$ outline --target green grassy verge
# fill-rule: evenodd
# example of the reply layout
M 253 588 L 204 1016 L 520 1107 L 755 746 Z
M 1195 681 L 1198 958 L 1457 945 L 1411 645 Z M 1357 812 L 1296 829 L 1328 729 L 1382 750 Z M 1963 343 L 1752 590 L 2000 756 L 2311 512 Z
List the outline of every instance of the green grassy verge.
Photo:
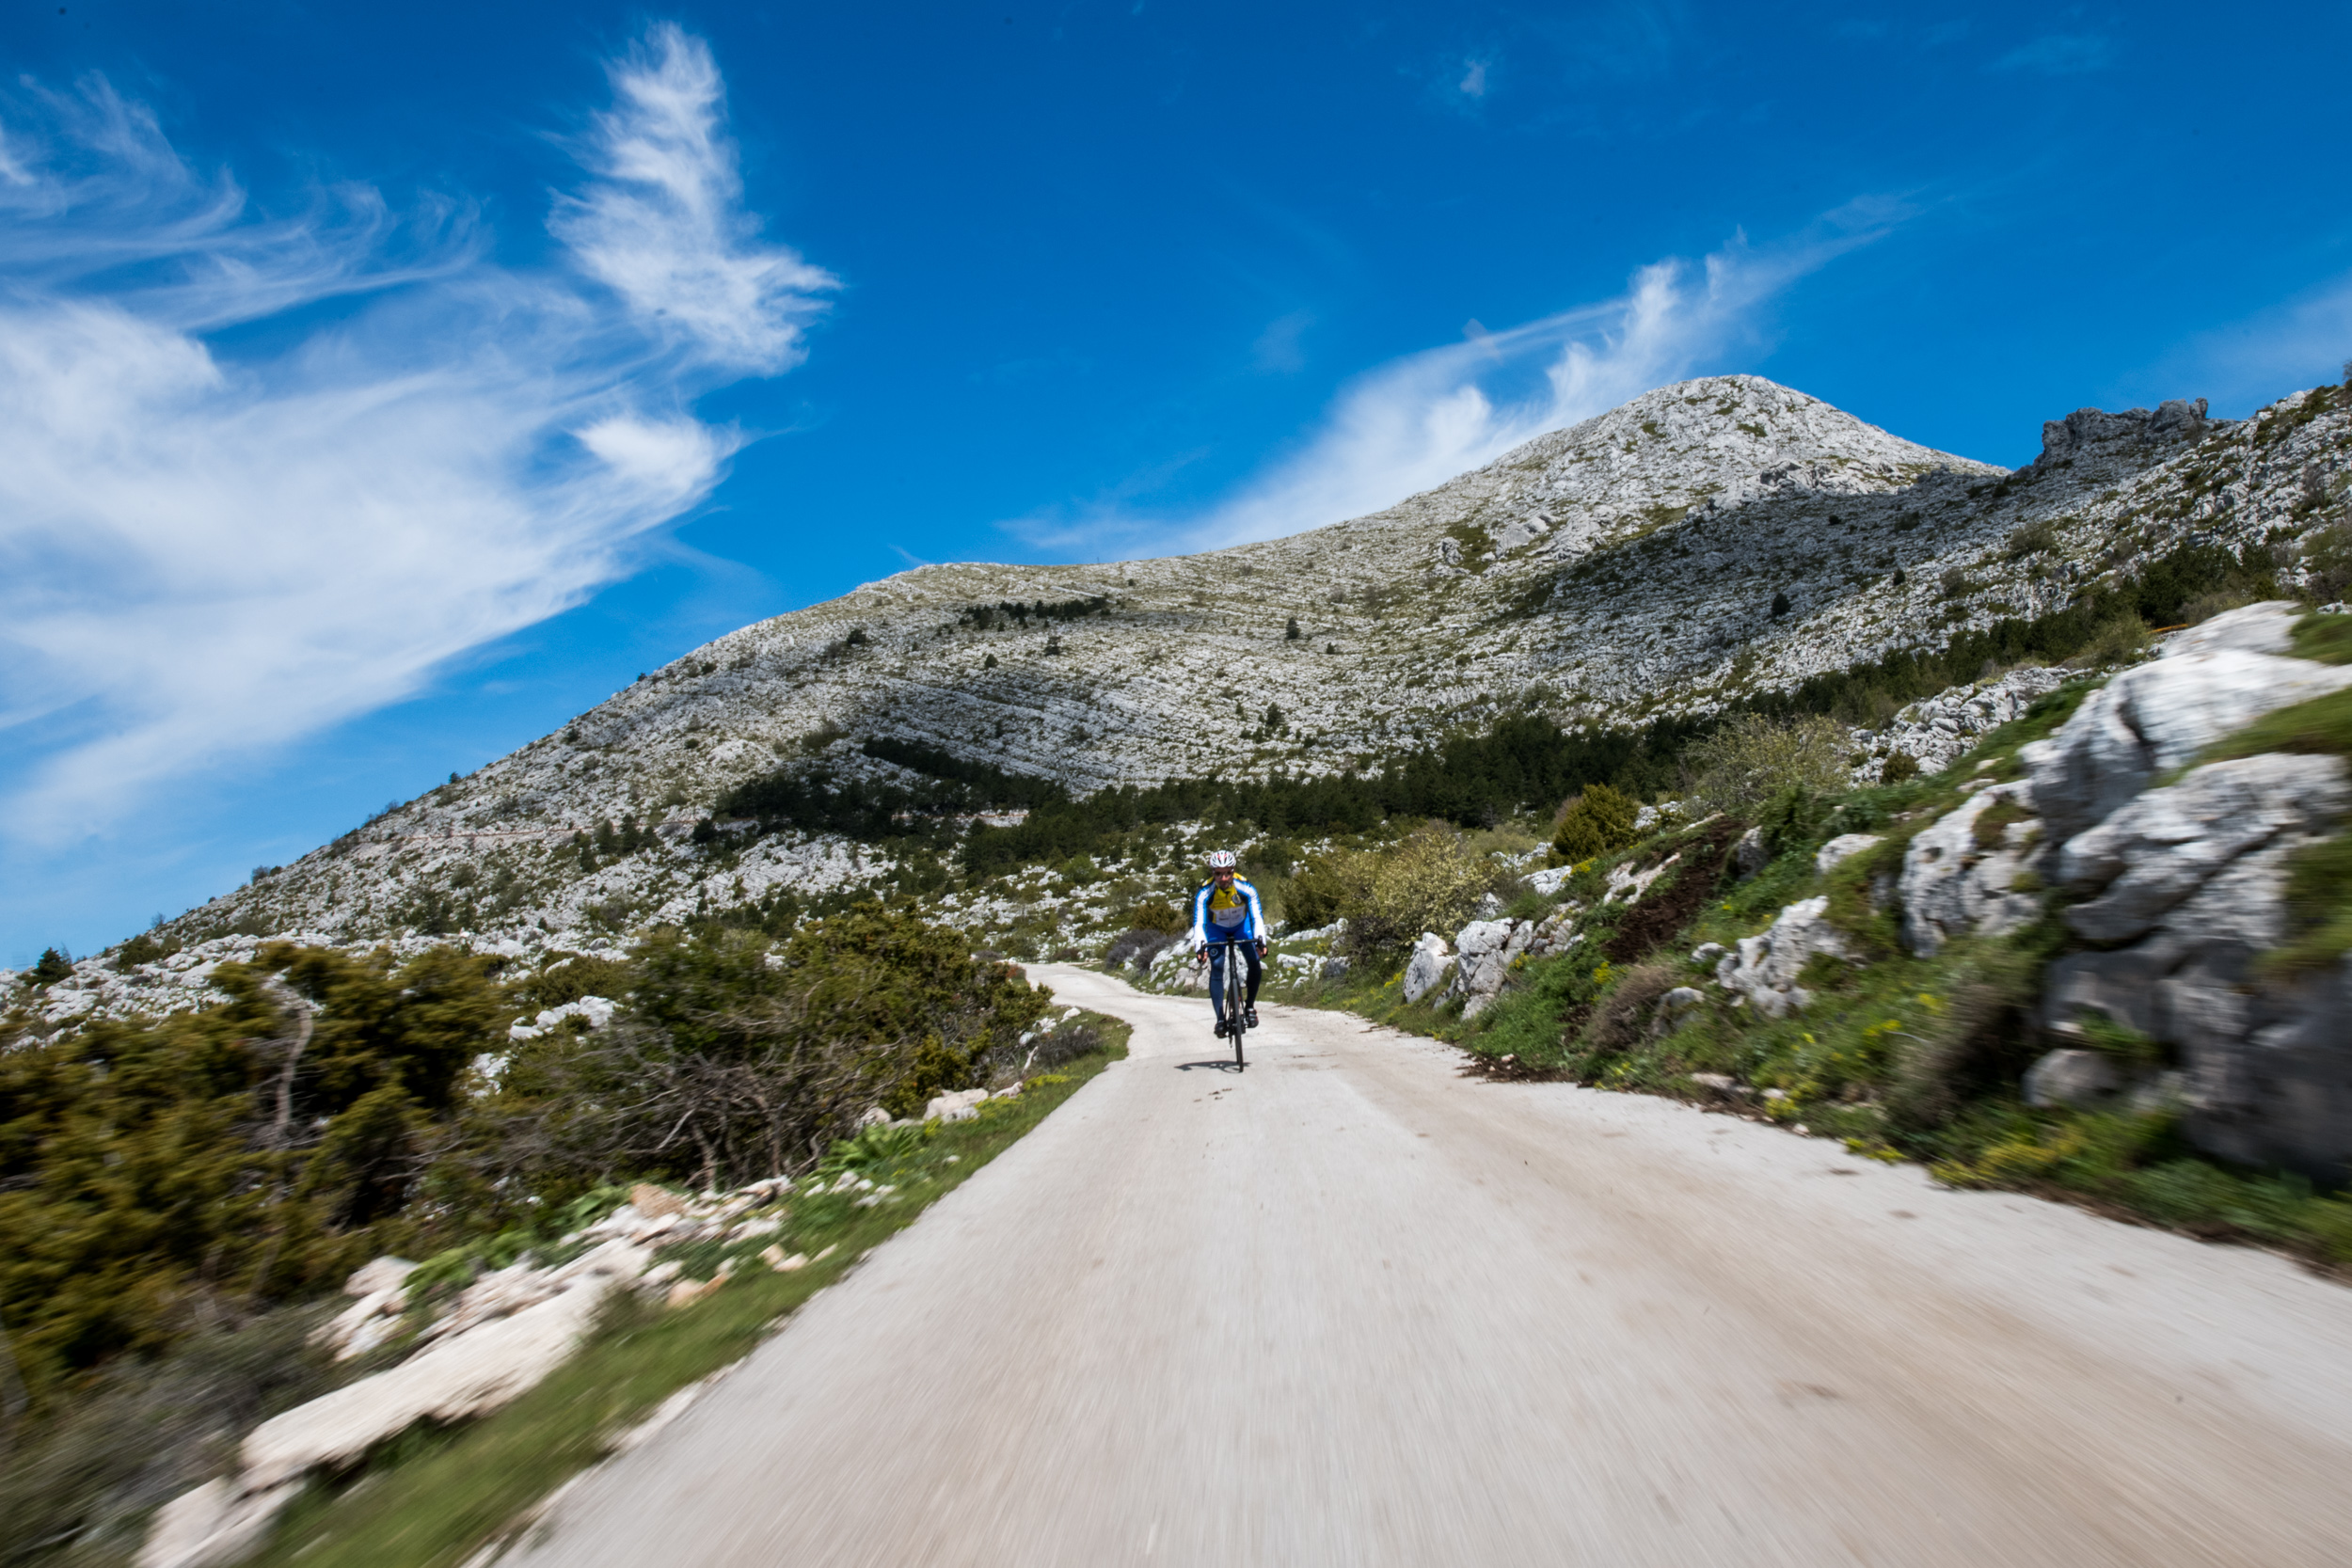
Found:
M 746 1355 L 803 1303 L 1023 1135 L 1124 1052 L 1129 1027 L 1117 1020 L 1082 1014 L 1104 1042 L 1103 1048 L 1029 1080 L 1021 1097 L 982 1102 L 978 1118 L 897 1140 L 898 1152 L 862 1167 L 897 1192 L 879 1207 L 857 1208 L 850 1195 L 796 1199 L 786 1230 L 759 1243 L 827 1258 L 793 1274 L 748 1268 L 692 1306 L 669 1310 L 630 1294 L 616 1305 L 594 1338 L 566 1365 L 506 1408 L 476 1423 L 444 1432 L 414 1432 L 333 1487 L 318 1486 L 291 1509 L 257 1563 L 311 1568 L 456 1568 L 577 1472 L 603 1458 L 614 1439 L 677 1390 Z M 687 1275 L 707 1277 L 718 1259 L 715 1246 L 709 1259 L 688 1259 Z

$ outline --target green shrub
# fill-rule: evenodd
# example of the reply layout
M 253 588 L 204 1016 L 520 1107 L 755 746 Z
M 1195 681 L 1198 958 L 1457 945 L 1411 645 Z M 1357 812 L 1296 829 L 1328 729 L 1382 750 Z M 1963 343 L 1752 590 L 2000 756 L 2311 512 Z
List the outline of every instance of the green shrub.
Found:
M 469 1178 L 492 1190 L 525 1176 L 543 1186 L 580 1188 L 616 1173 L 664 1176 L 707 1188 L 798 1168 L 876 1103 L 896 1116 L 916 1114 L 932 1095 L 969 1085 L 983 1053 L 1010 1042 L 1042 1015 L 1047 999 L 1002 964 L 974 962 L 964 935 L 868 904 L 802 927 L 779 945 L 753 932 L 659 933 L 641 949 L 629 1006 L 604 1030 L 583 1037 L 548 1035 L 514 1052 L 497 1108 L 503 1132 L 474 1149 Z
M 1297 925 L 1323 925 L 1343 916 L 1349 924 L 1343 944 L 1355 956 L 1375 962 L 1392 959 L 1425 931 L 1453 932 L 1466 920 L 1484 895 L 1506 893 L 1513 879 L 1495 862 L 1475 852 L 1460 833 L 1440 822 L 1423 824 L 1393 847 L 1383 850 L 1342 851 L 1312 859 L 1292 879 L 1287 889 L 1291 921 Z
M 1564 809 L 1552 843 L 1553 852 L 1573 864 L 1629 845 L 1635 838 L 1636 805 L 1630 799 L 1605 784 L 1590 785 Z
M 1146 900 L 1136 904 L 1130 910 L 1126 918 L 1126 928 L 1131 930 L 1175 934 L 1185 930 L 1185 918 L 1174 906 L 1165 901 Z
M 1586 1049 L 1594 1054 L 1618 1054 L 1632 1050 L 1646 1036 L 1658 1000 L 1680 982 L 1676 970 L 1666 963 L 1644 963 L 1625 972 L 1597 1008 L 1583 1039 Z
M 1897 1034 L 1885 1103 L 1896 1126 L 1916 1131 L 1948 1125 L 1971 1102 L 2016 1082 L 2035 1049 L 2026 1011 L 2037 988 L 2040 965 L 2029 953 L 1992 944 L 1944 965 L 1947 990 L 1918 1027 Z
M 2005 545 L 2004 553 L 2007 559 L 2013 562 L 2054 549 L 2058 542 L 2056 529 L 2048 519 L 2036 519 L 2024 524 L 2010 533 Z
M 1793 788 L 1823 795 L 1848 787 L 1847 734 L 1836 721 L 1815 713 L 1777 720 L 1749 713 L 1737 715 L 1686 750 L 1683 761 L 1690 797 L 1714 810 L 1735 811 L 1769 800 Z
M 366 958 L 272 944 L 251 967 L 224 963 L 214 979 L 233 1000 L 224 1006 L 140 1025 L 107 1022 L 50 1040 L 0 1051 L 0 1312 L 26 1383 L 39 1402 L 123 1354 L 153 1355 L 229 1303 L 247 1313 L 328 1288 L 373 1252 L 404 1250 L 451 1222 L 426 1203 L 432 1151 L 454 1135 L 467 1107 L 456 1086 L 469 1061 L 502 1035 L 507 1009 L 483 960 L 437 948 L 396 968 L 388 954 Z M 469 1220 L 496 1218 L 521 1193 Z
M 1916 778 L 1920 771 L 1919 762 L 1913 754 L 1901 751 L 1896 751 L 1889 753 L 1882 766 L 1880 781 L 1883 785 L 1894 785 Z

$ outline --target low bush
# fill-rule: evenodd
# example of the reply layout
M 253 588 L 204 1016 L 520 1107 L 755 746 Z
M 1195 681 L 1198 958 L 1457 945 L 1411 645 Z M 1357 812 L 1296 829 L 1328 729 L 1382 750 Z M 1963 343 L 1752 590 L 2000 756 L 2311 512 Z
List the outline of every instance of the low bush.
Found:
M 1349 922 L 1343 944 L 1352 955 L 1373 960 L 1392 959 L 1426 931 L 1449 933 L 1460 927 L 1484 895 L 1508 892 L 1515 879 L 1495 862 L 1474 853 L 1457 832 L 1440 823 L 1428 823 L 1414 831 L 1391 849 L 1370 856 L 1361 875 L 1359 901 L 1340 911 Z
M 1849 740 L 1843 726 L 1821 715 L 1801 715 L 1780 720 L 1751 713 L 1735 716 L 1710 735 L 1688 747 L 1684 754 L 1688 796 L 1711 809 L 1731 811 L 1752 806 L 1793 789 L 1820 793 L 1839 792 L 1849 786 Z
M 1552 843 L 1553 852 L 1567 863 L 1581 863 L 1624 847 L 1635 840 L 1636 805 L 1630 799 L 1604 783 L 1588 786 L 1564 807 Z

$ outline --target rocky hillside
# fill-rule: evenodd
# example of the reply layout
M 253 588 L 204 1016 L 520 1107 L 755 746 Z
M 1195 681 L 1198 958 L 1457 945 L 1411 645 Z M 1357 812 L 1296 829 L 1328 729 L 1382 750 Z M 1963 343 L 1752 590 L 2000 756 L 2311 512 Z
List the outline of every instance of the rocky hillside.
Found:
M 2207 420 L 2201 402 L 2111 414 L 2088 409 L 2045 425 L 2042 455 L 2015 473 L 1918 447 L 1772 382 L 1741 375 L 1679 383 L 1525 447 L 1383 513 L 1282 539 L 1199 555 L 1095 566 L 930 565 L 728 635 L 644 677 L 562 729 L 172 923 L 165 945 L 298 931 L 342 942 L 458 929 L 533 945 L 755 900 L 775 887 L 806 894 L 858 885 L 876 874 L 875 851 L 830 835 L 778 832 L 715 856 L 688 838 L 726 790 L 792 761 L 847 777 L 905 776 L 860 750 L 874 736 L 916 742 L 1083 791 L 1228 772 L 1332 772 L 1386 759 L 1510 713 L 1539 713 L 1572 730 L 1705 714 L 1811 677 L 2061 608 L 2185 544 L 2287 546 L 2334 515 L 2349 476 L 2346 400 L 2330 388 L 2295 395 L 2244 421 Z

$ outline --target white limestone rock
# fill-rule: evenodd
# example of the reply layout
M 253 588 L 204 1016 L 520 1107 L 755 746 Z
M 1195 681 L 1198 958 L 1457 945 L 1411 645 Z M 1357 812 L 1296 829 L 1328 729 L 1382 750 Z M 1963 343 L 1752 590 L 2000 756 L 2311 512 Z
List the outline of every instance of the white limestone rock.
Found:
M 1573 866 L 1560 866 L 1532 872 L 1520 879 L 1533 891 L 1546 897 L 1556 896 L 1560 888 L 1574 873 Z
M 1947 941 L 1963 935 L 2000 935 L 2022 927 L 2039 916 L 2041 902 L 2032 892 L 2017 890 L 2015 883 L 2027 874 L 2029 854 L 2040 826 L 2031 819 L 2009 823 L 1992 847 L 1978 844 L 1977 819 L 1999 800 L 2010 800 L 2030 809 L 2036 795 L 2021 783 L 1985 788 L 1914 837 L 1906 848 L 1899 883 L 1905 943 L 1916 957 L 1931 957 Z
M 1753 826 L 1744 831 L 1734 846 L 1732 859 L 1738 877 L 1743 880 L 1754 878 L 1766 868 L 1772 858 L 1760 826 Z
M 1576 919 L 1584 911 L 1581 905 L 1570 903 L 1556 908 L 1551 913 L 1534 923 L 1526 949 L 1527 958 L 1539 958 L 1564 951 L 1577 941 Z
M 2214 631 L 2207 643 L 2125 672 L 2090 695 L 2055 736 L 2020 752 L 2030 770 L 2035 800 L 2054 840 L 2063 842 L 2097 824 L 2143 790 L 2154 776 L 2190 762 L 2201 749 L 2276 709 L 2352 687 L 2352 669 L 2247 650 L 2239 644 L 2267 638 L 2293 619 L 2280 605 L 2257 605 L 2215 619 L 2231 624 Z
M 347 1278 L 342 1287 L 344 1293 L 356 1297 L 364 1297 L 399 1287 L 419 1265 L 409 1260 L 389 1256 L 381 1256 L 361 1266 Z
M 209 1481 L 165 1503 L 150 1525 L 150 1534 L 135 1560 L 135 1568 L 224 1568 L 245 1560 L 258 1549 L 279 1513 L 300 1494 L 304 1483 L 297 1479 L 260 1492 L 240 1492 L 233 1481 L 225 1478 Z
M 1820 847 L 1814 857 L 1817 874 L 1827 875 L 1838 863 L 1883 842 L 1883 835 L 1867 833 L 1849 833 L 1835 837 Z
M 1535 922 L 1525 920 L 1488 920 L 1471 922 L 1456 935 L 1454 945 L 1458 958 L 1447 994 L 1464 999 L 1464 1017 L 1473 1017 L 1489 1006 L 1506 983 L 1515 966 L 1527 955 L 1538 929 Z
M 2112 1057 L 2099 1051 L 2069 1048 L 2046 1053 L 2024 1075 L 2023 1091 L 2027 1104 L 2037 1107 L 2095 1108 L 2112 1099 L 2127 1085 L 2127 1077 Z
M 230 1484 L 232 1510 L 296 1482 L 312 1469 L 343 1467 L 420 1420 L 450 1422 L 477 1417 L 511 1402 L 567 1358 L 591 1327 L 608 1293 L 644 1273 L 651 1255 L 625 1242 L 613 1240 L 544 1276 L 553 1293 L 519 1310 L 444 1339 L 387 1371 L 365 1378 L 263 1422 L 247 1435 L 240 1449 L 241 1472 Z
M 1436 934 L 1425 932 L 1415 943 L 1405 968 L 1402 984 L 1405 1000 L 1409 1004 L 1418 1002 L 1441 983 L 1453 962 L 1453 958 L 1443 939 Z
M 2058 863 L 2059 879 L 2072 892 L 2100 895 L 2065 911 L 2068 925 L 2089 940 L 2110 944 L 2138 937 L 2236 860 L 2286 835 L 2307 837 L 2331 831 L 2352 800 L 2344 759 L 2324 755 L 2267 754 L 2217 763 L 2192 770 L 2173 785 L 2144 792 L 2062 847 Z
M 2223 651 L 2286 656 L 2292 649 L 2292 626 L 2303 612 L 2301 606 L 2292 601 L 2267 601 L 2227 611 L 2160 640 L 2159 657 L 2169 658 Z
M 1654 865 L 1638 869 L 1628 862 L 1610 867 L 1602 902 L 1620 901 L 1628 905 L 1635 903 L 1668 869 L 1680 862 L 1681 851 L 1677 850 Z
M 1941 773 L 1977 745 L 1980 736 L 2021 717 L 2035 701 L 2075 676 L 2072 671 L 2029 666 L 2008 673 L 1993 680 L 1958 688 L 1903 708 L 1883 731 L 1862 736 L 1872 756 L 1855 768 L 1851 780 L 1858 786 L 1879 784 L 1884 757 L 1898 752 L 1913 757 L 1922 774 Z
M 977 1118 L 978 1105 L 990 1099 L 990 1091 L 984 1087 L 949 1092 L 934 1097 L 927 1103 L 923 1119 L 952 1123 Z
M 1761 1016 L 1777 1019 L 1810 1006 L 1813 994 L 1797 983 L 1806 962 L 1820 953 L 1846 959 L 1854 956 L 1844 935 L 1827 921 L 1828 897 L 1822 895 L 1786 906 L 1768 931 L 1740 940 L 1735 952 L 1720 960 L 1714 974 L 1719 985 L 1744 997 Z

